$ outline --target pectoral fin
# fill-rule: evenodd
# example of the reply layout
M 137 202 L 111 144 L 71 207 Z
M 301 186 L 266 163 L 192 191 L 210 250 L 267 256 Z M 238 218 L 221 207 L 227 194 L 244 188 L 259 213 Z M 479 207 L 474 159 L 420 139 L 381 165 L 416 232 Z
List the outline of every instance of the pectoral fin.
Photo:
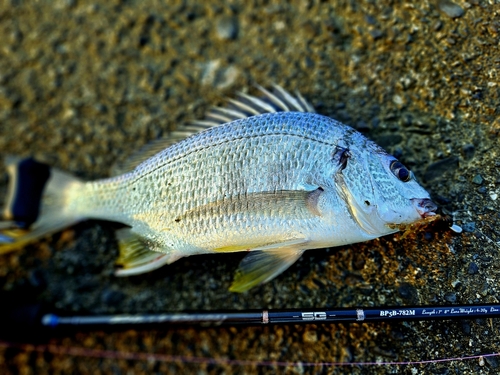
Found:
M 302 254 L 304 250 L 295 246 L 290 246 L 273 249 L 253 251 L 246 255 L 241 262 L 237 271 L 233 282 L 229 290 L 232 292 L 244 292 L 257 285 L 271 280 L 283 272 L 293 264 Z
M 131 276 L 146 273 L 154 270 L 178 260 L 181 256 L 163 252 L 161 247 L 146 239 L 132 232 L 131 228 L 124 228 L 116 232 L 116 237 L 118 241 L 119 251 L 119 256 L 115 264 L 120 267 L 115 272 L 115 276 Z

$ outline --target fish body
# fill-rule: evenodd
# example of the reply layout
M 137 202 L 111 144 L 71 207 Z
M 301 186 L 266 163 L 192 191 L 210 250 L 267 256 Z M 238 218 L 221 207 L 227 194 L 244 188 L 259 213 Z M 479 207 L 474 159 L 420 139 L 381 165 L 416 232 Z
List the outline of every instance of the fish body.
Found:
M 433 214 L 436 208 L 425 191 L 403 165 L 357 131 L 330 118 L 303 110 L 310 108 L 292 101 L 293 97 L 283 91 L 281 96 L 264 91 L 270 102 L 280 100 L 290 110 L 266 113 L 265 102 L 248 96 L 246 106 L 239 105 L 235 119 L 204 130 L 165 148 L 122 175 L 102 180 L 87 182 L 60 178 L 58 210 L 46 206 L 45 211 L 59 218 L 60 223 L 88 219 L 101 219 L 119 222 L 131 227 L 118 235 L 122 248 L 123 275 L 140 273 L 172 262 L 182 257 L 198 254 L 250 251 L 241 264 L 232 291 L 244 291 L 257 284 L 271 279 L 295 262 L 304 250 L 343 245 L 368 240 L 395 232 L 398 225 L 413 223 Z M 40 218 L 44 217 L 44 201 L 42 197 Z M 262 113 L 244 113 L 256 108 Z
M 117 221 L 131 226 L 134 231 L 154 243 L 166 253 L 181 252 L 184 256 L 239 247 L 252 248 L 304 237 L 312 248 L 341 245 L 370 239 L 395 231 L 387 227 L 380 228 L 384 232 L 370 233 L 362 229 L 350 214 L 346 203 L 337 192 L 335 176 L 338 165 L 333 159 L 336 146 L 343 141 L 346 145 L 358 143 L 360 134 L 326 117 L 308 113 L 281 112 L 250 117 L 213 128 L 175 144 L 139 165 L 135 170 L 122 176 L 83 184 L 69 193 L 67 211 L 89 218 Z M 321 188 L 315 201 L 312 195 Z

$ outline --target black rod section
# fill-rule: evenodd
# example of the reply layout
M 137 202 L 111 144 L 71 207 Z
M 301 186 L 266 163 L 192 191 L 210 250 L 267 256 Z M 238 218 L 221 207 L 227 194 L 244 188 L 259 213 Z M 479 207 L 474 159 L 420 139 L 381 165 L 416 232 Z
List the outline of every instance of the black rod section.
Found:
M 114 326 L 131 325 L 135 326 L 165 324 L 196 324 L 219 325 L 245 324 L 320 323 L 385 322 L 396 321 L 419 320 L 470 319 L 500 317 L 500 304 L 483 304 L 477 305 L 418 306 L 406 307 L 391 307 L 340 309 L 301 309 L 279 310 L 262 310 L 218 312 L 189 312 L 154 314 L 128 315 L 111 315 L 77 316 L 66 317 L 53 314 L 46 314 L 41 317 L 41 325 L 47 327 L 78 326 Z

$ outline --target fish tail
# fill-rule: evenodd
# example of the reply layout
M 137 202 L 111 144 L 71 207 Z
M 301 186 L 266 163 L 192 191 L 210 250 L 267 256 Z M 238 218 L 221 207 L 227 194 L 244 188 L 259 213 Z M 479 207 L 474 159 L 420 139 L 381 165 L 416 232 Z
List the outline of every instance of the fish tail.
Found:
M 9 179 L 8 193 L 3 212 L 3 218 L 0 222 L 0 254 L 7 253 L 21 248 L 27 244 L 33 242 L 42 237 L 50 235 L 76 223 L 84 218 L 68 209 L 68 205 L 72 191 L 80 189 L 84 182 L 68 174 L 53 168 L 32 158 L 23 159 L 8 157 L 6 163 Z

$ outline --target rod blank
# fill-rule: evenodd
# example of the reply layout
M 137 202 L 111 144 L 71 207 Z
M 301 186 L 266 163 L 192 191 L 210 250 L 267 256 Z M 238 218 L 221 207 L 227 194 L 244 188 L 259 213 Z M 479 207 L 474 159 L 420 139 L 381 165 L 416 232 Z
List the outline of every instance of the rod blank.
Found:
M 146 325 L 199 324 L 210 325 L 257 324 L 280 324 L 291 323 L 295 324 L 312 323 L 345 323 L 362 322 L 422 320 L 429 320 L 489 318 L 500 317 L 500 304 L 491 304 L 487 305 L 462 305 L 434 306 L 394 307 L 341 309 L 301 309 L 279 310 L 263 310 L 216 312 L 192 312 L 133 315 L 112 315 L 78 316 L 65 317 L 52 314 L 44 314 L 41 319 L 41 324 L 46 327 L 77 326 L 98 326 L 107 325 L 114 326 L 131 325 L 135 326 Z

